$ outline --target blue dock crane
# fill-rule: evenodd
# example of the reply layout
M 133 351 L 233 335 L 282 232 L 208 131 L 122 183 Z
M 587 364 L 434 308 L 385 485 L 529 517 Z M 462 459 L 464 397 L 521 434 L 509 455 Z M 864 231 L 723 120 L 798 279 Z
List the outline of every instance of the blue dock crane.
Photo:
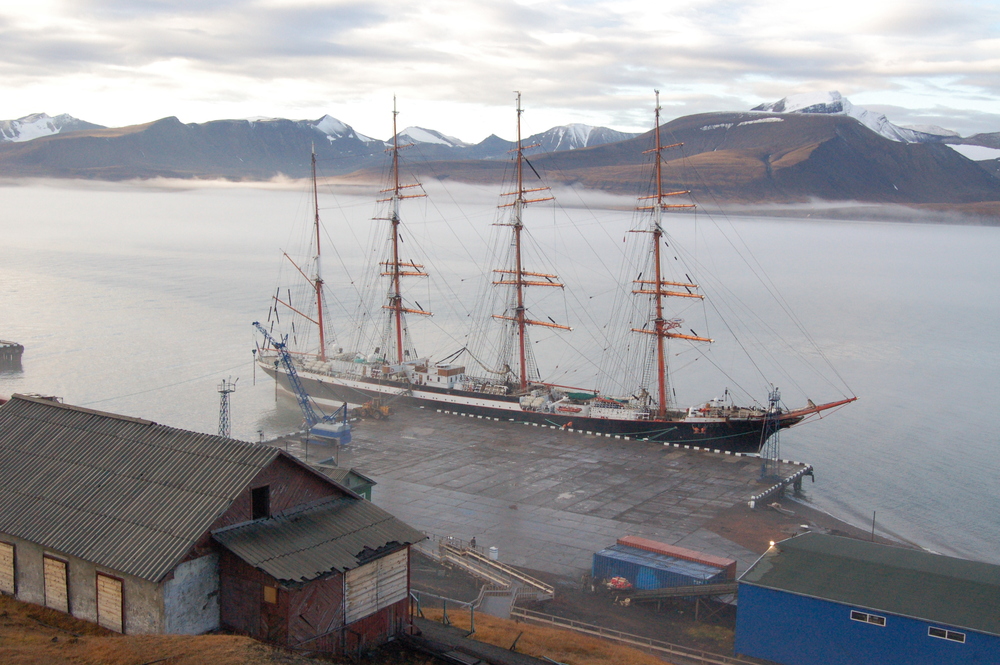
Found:
M 276 340 L 259 322 L 252 323 L 271 346 L 276 350 L 280 363 L 284 366 L 289 383 L 295 395 L 306 422 L 309 433 L 315 436 L 331 439 L 335 439 L 342 444 L 351 442 L 351 430 L 347 420 L 348 411 L 346 403 L 335 412 L 329 415 L 324 414 L 315 407 L 310 397 L 303 387 L 299 378 L 286 344 L 287 334 L 280 341 Z M 338 418 L 342 418 L 341 422 L 337 422 Z

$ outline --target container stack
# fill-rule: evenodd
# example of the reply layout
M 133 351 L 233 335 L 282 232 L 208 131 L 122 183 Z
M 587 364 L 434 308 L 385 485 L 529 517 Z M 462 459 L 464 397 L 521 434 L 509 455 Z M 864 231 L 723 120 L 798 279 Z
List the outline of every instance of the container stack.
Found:
M 627 536 L 618 539 L 616 544 L 594 554 L 592 576 L 595 581 L 605 581 L 617 578 L 627 580 L 632 588 L 646 590 L 727 582 L 736 579 L 736 561 L 633 536 Z

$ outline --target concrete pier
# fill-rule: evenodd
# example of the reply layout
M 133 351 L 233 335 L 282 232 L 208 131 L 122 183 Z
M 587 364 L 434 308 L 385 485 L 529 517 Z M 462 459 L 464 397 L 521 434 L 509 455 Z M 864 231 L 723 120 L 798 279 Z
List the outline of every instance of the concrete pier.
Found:
M 708 528 L 719 516 L 771 487 L 761 482 L 759 458 L 674 447 L 661 444 L 406 408 L 401 408 L 389 420 L 355 422 L 352 442 L 337 451 L 327 444 L 290 439 L 273 443 L 312 463 L 336 456 L 341 467 L 352 466 L 376 481 L 372 501 L 413 526 L 433 534 L 477 541 L 480 547 L 496 546 L 502 562 L 575 579 L 591 569 L 592 554 L 626 535 L 636 535 L 736 560 L 741 573 L 760 556 Z M 781 461 L 778 476 L 791 479 L 807 465 Z

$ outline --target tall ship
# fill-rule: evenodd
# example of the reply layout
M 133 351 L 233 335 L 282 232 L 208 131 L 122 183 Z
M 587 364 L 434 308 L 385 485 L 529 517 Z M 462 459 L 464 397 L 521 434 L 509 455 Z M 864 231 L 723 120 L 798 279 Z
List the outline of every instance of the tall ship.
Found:
M 383 254 L 377 268 L 382 300 L 364 314 L 377 333 L 367 339 L 368 348 L 347 349 L 328 340 L 320 250 L 321 228 L 314 153 L 313 158 L 312 204 L 315 211 L 310 266 L 294 264 L 296 273 L 309 284 L 309 313 L 278 290 L 270 310 L 276 320 L 290 312 L 318 330 L 318 347 L 292 355 L 300 385 L 317 404 L 333 407 L 379 399 L 383 404 L 408 405 L 483 417 L 743 453 L 757 453 L 777 431 L 855 400 L 856 396 L 790 409 L 784 407 L 775 388 L 766 402 L 739 406 L 730 395 L 691 406 L 675 405 L 669 373 L 669 345 L 673 339 L 692 344 L 711 344 L 713 339 L 682 331 L 682 319 L 669 315 L 671 302 L 703 300 L 699 285 L 689 278 L 668 280 L 664 264 L 665 216 L 695 204 L 679 202 L 687 192 L 664 190 L 661 151 L 677 146 L 661 144 L 659 95 L 657 91 L 652 156 L 654 166 L 650 193 L 640 198 L 631 235 L 639 244 L 637 276 L 626 289 L 641 313 L 631 317 L 626 331 L 634 336 L 639 379 L 633 389 L 620 394 L 542 382 L 529 333 L 536 328 L 570 332 L 570 325 L 531 315 L 528 292 L 565 288 L 558 275 L 528 266 L 524 211 L 529 205 L 552 199 L 547 187 L 526 187 L 526 148 L 521 136 L 521 96 L 517 93 L 517 138 L 512 151 L 512 185 L 501 197 L 502 216 L 496 224 L 505 235 L 504 263 L 492 269 L 491 287 L 499 293 L 497 310 L 488 314 L 494 325 L 494 362 L 485 365 L 466 348 L 438 358 L 417 354 L 407 326 L 407 317 L 427 317 L 433 314 L 405 296 L 404 284 L 429 276 L 424 265 L 402 255 L 401 202 L 424 195 L 418 183 L 403 183 L 400 174 L 400 145 L 395 106 L 388 183 L 380 199 L 386 212 L 375 220 L 384 224 Z M 257 363 L 285 390 L 291 392 L 289 379 L 274 349 L 262 344 L 257 351 Z M 463 355 L 475 360 L 463 364 Z

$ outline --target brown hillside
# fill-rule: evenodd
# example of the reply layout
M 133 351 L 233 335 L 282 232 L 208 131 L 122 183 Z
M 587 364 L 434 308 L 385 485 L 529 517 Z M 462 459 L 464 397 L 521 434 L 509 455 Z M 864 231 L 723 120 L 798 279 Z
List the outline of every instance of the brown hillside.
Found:
M 1000 181 L 981 167 L 942 144 L 905 144 L 882 138 L 850 117 L 785 114 L 718 113 L 688 116 L 661 127 L 661 142 L 683 144 L 664 151 L 664 178 L 670 187 L 687 187 L 723 200 L 745 202 L 805 201 L 813 198 L 891 203 L 965 203 L 1000 200 Z M 644 151 L 652 147 L 652 132 L 630 141 L 576 151 L 544 155 L 534 159 L 535 166 L 559 181 L 573 181 L 626 193 L 621 165 L 649 163 Z M 610 169 L 611 177 L 599 176 L 601 169 Z M 630 185 L 636 192 L 639 171 Z
M 0 596 L 0 663 L 7 665 L 139 665 L 161 661 L 172 665 L 306 665 L 317 661 L 259 643 L 249 638 L 230 635 L 183 636 L 177 635 L 129 636 L 111 632 L 95 624 L 74 618 L 61 612 Z

